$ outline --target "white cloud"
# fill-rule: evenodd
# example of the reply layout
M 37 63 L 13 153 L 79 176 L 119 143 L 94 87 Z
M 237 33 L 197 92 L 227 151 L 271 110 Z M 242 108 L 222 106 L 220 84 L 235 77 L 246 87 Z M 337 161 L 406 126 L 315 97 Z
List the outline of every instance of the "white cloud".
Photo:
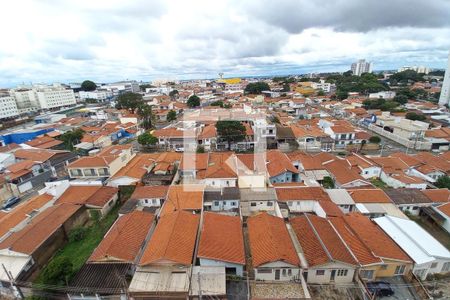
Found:
M 78 81 L 87 78 L 102 81 L 130 79 L 214 77 L 219 72 L 231 75 L 282 74 L 310 71 L 346 70 L 354 59 L 365 58 L 374 61 L 375 69 L 395 68 L 405 64 L 422 64 L 434 67 L 444 67 L 450 43 L 450 12 L 448 0 L 437 0 L 426 5 L 421 1 L 390 0 L 388 5 L 383 1 L 368 0 L 363 2 L 346 0 L 314 2 L 303 0 L 257 1 L 164 0 L 144 1 L 95 0 L 59 1 L 18 0 L 4 2 L 0 21 L 2 40 L 0 47 L 0 85 L 9 86 L 22 82 Z

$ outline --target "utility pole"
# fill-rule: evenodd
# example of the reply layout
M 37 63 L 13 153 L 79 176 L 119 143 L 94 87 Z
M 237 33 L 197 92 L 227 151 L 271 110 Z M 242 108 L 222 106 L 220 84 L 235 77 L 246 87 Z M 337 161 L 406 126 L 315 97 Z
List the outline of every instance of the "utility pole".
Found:
M 246 274 L 247 288 L 247 300 L 250 300 L 250 293 L 249 278 L 249 274 L 247 270 Z
M 9 273 L 4 264 L 2 264 L 3 269 L 5 273 L 7 276 L 12 288 L 13 294 L 14 294 L 15 289 L 18 293 L 19 297 L 17 298 L 22 299 L 24 299 L 25 298 L 20 288 L 16 285 L 14 280 L 11 274 Z

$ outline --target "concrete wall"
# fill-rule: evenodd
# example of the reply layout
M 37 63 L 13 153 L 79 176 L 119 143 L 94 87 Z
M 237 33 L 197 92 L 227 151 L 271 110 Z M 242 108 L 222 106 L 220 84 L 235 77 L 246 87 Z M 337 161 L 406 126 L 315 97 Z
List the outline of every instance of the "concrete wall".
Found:
M 262 265 L 254 269 L 255 279 L 258 280 L 264 280 L 271 281 L 276 280 L 275 277 L 276 273 L 279 272 L 281 278 L 276 281 L 291 281 L 301 276 L 301 271 L 299 267 L 295 266 L 280 261 L 278 262 L 274 262 Z

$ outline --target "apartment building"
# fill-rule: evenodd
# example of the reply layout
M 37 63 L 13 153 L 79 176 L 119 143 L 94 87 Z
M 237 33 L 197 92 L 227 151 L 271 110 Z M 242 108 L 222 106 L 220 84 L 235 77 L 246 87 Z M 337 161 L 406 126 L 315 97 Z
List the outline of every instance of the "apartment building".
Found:
M 14 97 L 9 95 L 10 94 L 1 94 L 0 92 L 0 119 L 11 118 L 16 117 L 19 115 L 19 111 Z

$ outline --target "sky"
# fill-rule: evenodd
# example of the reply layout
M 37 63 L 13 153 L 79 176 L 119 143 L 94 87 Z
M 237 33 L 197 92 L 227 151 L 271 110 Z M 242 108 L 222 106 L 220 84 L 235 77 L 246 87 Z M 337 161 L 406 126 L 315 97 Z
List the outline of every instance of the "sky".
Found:
M 421 0 L 323 0 L 319 1 L 301 0 L 123 0 L 16 0 L 2 2 L 0 57 L 0 87 L 9 87 L 24 83 L 79 82 L 86 79 L 102 82 L 131 79 L 137 80 L 215 78 L 223 71 L 225 77 L 242 76 L 299 74 L 313 72 L 346 71 L 354 60 L 364 58 L 373 62 L 375 70 L 395 69 L 405 65 L 423 65 L 435 68 L 445 68 L 450 47 L 450 0 L 425 1 Z

